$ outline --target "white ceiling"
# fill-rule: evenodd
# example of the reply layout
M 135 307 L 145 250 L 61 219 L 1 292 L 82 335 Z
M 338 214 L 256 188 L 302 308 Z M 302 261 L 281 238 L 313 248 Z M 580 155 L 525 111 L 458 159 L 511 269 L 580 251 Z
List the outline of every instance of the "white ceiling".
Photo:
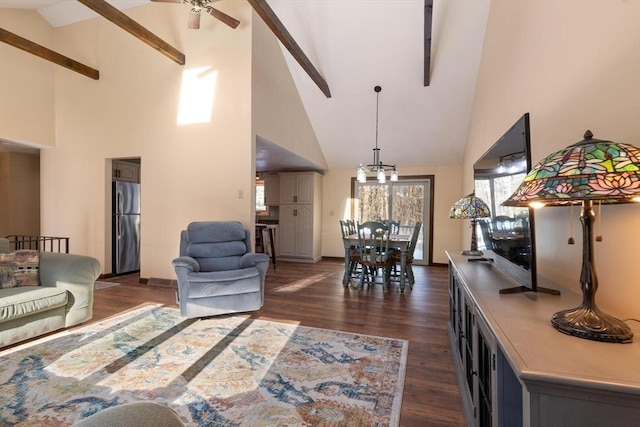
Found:
M 464 151 L 490 0 L 434 0 L 431 60 L 431 83 L 427 88 L 423 84 L 423 0 L 268 0 L 269 4 L 329 85 L 332 97 L 327 99 L 286 50 L 285 56 L 325 157 L 329 169 L 348 169 L 372 162 L 376 133 L 376 84 L 382 87 L 379 100 L 378 145 L 383 163 L 396 164 L 401 176 L 403 167 L 461 164 Z M 54 27 L 98 16 L 75 0 L 0 0 L 0 7 L 35 8 Z M 273 145 L 261 140 L 258 145 L 259 154 L 264 160 L 258 170 L 290 169 L 297 166 L 312 170 L 315 165 L 285 150 L 272 151 Z M 148 0 L 108 0 L 115 6 L 122 9 L 148 3 Z M 223 10 L 224 2 L 244 0 L 222 0 L 219 6 Z

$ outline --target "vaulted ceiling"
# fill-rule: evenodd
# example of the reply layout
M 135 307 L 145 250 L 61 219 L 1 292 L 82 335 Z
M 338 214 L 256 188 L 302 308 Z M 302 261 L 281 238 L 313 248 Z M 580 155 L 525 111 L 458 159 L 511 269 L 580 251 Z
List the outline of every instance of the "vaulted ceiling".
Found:
M 425 28 L 425 0 L 266 0 L 269 5 L 311 63 L 326 82 L 331 96 L 327 96 L 286 49 L 284 54 L 296 85 L 330 169 L 354 169 L 361 163 L 371 163 L 376 139 L 376 85 L 383 87 L 379 99 L 378 144 L 381 151 L 380 159 L 385 163 L 396 164 L 401 176 L 403 167 L 461 164 L 471 112 L 490 0 L 433 0 L 429 83 L 425 86 L 424 52 Z M 97 17 L 95 13 L 75 0 L 0 0 L 0 7 L 34 8 L 54 27 Z M 310 168 L 315 166 L 284 149 L 267 152 L 275 147 L 267 141 L 260 141 L 258 145 L 267 151 L 259 170 L 289 169 L 293 167 Z M 126 12 L 126 8 L 147 4 L 149 0 L 108 0 L 112 5 Z M 214 5 L 224 13 L 226 2 L 246 0 L 221 0 Z M 187 7 L 180 5 L 155 4 L 155 7 Z

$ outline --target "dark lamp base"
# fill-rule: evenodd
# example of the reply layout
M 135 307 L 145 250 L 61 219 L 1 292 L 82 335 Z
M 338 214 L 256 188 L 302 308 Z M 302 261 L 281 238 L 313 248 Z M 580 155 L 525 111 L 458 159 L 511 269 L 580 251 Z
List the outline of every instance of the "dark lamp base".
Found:
M 562 311 L 556 313 L 551 317 L 551 322 L 554 327 L 561 332 L 578 337 L 591 340 L 614 343 L 631 343 L 633 335 L 630 328 L 622 321 L 601 311 L 595 307 L 591 308 L 582 306 L 576 308 Z
M 481 251 L 475 250 L 464 250 L 460 253 L 463 255 L 468 256 L 482 256 L 483 254 L 483 252 Z

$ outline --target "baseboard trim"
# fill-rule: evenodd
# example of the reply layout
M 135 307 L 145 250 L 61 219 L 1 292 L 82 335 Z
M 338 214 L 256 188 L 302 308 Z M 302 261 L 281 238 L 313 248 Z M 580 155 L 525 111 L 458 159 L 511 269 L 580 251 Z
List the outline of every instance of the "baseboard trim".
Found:
M 167 279 L 151 277 L 148 279 L 144 279 L 146 280 L 146 284 L 152 286 L 158 286 L 176 288 L 178 287 L 177 282 L 176 280 L 171 279 Z M 142 282 L 142 277 L 141 280 Z

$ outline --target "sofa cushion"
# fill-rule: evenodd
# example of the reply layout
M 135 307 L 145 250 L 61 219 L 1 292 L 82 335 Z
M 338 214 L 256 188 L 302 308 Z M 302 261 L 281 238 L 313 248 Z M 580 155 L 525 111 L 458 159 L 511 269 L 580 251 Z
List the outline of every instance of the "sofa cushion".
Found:
M 16 278 L 17 286 L 35 286 L 39 285 L 39 251 L 35 250 L 15 250 L 16 257 L 15 260 L 17 269 L 14 272 Z
M 14 268 L 15 270 L 15 253 L 0 253 L 0 288 L 12 288 L 18 285 L 15 279 Z
M 8 254 L 0 254 L 0 287 L 7 288 L 18 286 L 35 286 L 39 285 L 39 277 L 38 273 L 39 259 L 39 252 L 35 250 L 19 250 Z
M 60 288 L 39 286 L 35 287 L 29 287 L 17 287 L 0 290 L 0 322 L 30 315 L 36 313 L 45 311 L 62 306 L 66 305 L 68 301 L 66 289 Z

